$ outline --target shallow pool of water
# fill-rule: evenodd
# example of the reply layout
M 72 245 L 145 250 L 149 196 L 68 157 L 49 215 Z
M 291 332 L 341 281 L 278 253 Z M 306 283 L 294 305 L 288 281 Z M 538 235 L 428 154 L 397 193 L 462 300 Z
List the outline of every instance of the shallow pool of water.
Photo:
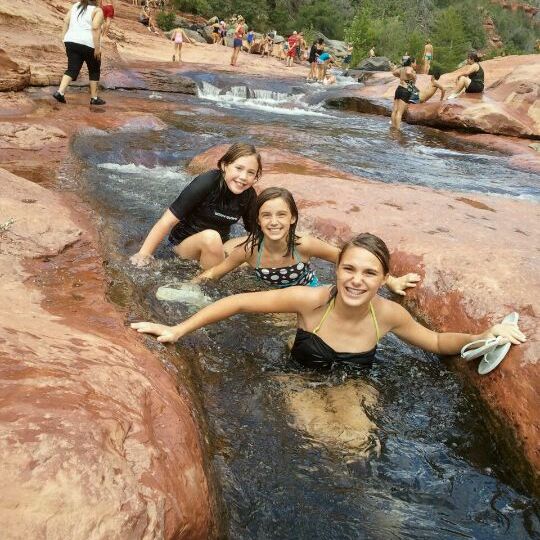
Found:
M 211 460 L 222 493 L 223 533 L 234 539 L 271 538 L 377 539 L 396 538 L 454 539 L 539 538 L 538 501 L 512 485 L 511 469 L 488 433 L 475 394 L 439 359 L 408 347 L 392 337 L 383 339 L 375 368 L 369 374 L 346 371 L 316 374 L 296 370 L 288 360 L 285 344 L 294 321 L 283 316 L 241 315 L 190 335 L 176 347 L 178 365 L 189 364 L 208 424 Z M 296 112 L 287 114 L 228 101 L 220 102 L 185 96 L 162 96 L 178 101 L 178 111 L 163 116 L 169 127 L 166 131 L 78 137 L 73 144 L 80 178 L 75 187 L 99 211 L 109 268 L 115 277 L 115 297 L 130 305 L 123 294 L 135 285 L 142 305 L 130 308 L 164 322 L 176 323 L 194 310 L 186 304 L 161 302 L 154 296 L 161 285 L 177 286 L 196 274 L 195 264 L 173 260 L 164 248 L 159 249 L 157 262 L 151 269 L 134 269 L 125 259 L 138 248 L 147 230 L 190 179 L 185 169 L 188 159 L 215 144 L 243 140 L 260 145 L 276 145 L 364 176 L 389 183 L 404 182 L 458 190 L 488 192 L 514 197 L 539 195 L 530 175 L 508 169 L 504 159 L 495 153 L 449 143 L 437 130 L 406 126 L 406 142 L 389 138 L 386 118 L 321 111 L 324 116 Z M 360 398 L 367 390 L 375 399 L 365 408 L 368 420 L 377 426 L 366 441 L 367 458 L 343 445 L 330 443 L 299 427 L 297 411 L 291 404 L 299 402 L 305 405 L 353 389 L 345 406 L 360 411 Z M 213 299 L 259 287 L 249 272 L 242 270 L 216 284 L 204 285 L 204 292 Z M 333 272 L 329 264 L 316 263 L 319 276 L 328 283 Z

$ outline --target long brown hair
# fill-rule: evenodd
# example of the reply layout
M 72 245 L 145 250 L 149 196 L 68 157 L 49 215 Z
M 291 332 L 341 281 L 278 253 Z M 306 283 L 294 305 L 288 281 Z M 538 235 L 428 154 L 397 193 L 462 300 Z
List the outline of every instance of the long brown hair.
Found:
M 233 163 L 238 159 L 242 157 L 254 155 L 256 157 L 258 164 L 258 170 L 256 176 L 256 180 L 258 180 L 262 173 L 262 160 L 260 154 L 253 145 L 245 143 L 235 143 L 229 147 L 225 154 L 218 160 L 217 165 L 222 172 L 224 167 Z
M 292 255 L 297 238 L 295 233 L 298 220 L 298 209 L 293 196 L 291 192 L 284 188 L 276 187 L 269 187 L 264 190 L 258 195 L 255 208 L 251 218 L 251 223 L 249 235 L 243 245 L 253 253 L 255 247 L 260 248 L 264 235 L 259 223 L 258 218 L 259 212 L 262 206 L 267 202 L 274 199 L 280 198 L 284 200 L 289 208 L 291 214 L 295 221 L 290 226 L 287 241 L 287 249 L 284 255 L 286 257 Z
M 365 232 L 367 233 L 361 233 L 345 243 L 338 257 L 337 265 L 339 265 L 345 253 L 352 247 L 360 247 L 370 252 L 378 259 L 382 266 L 385 275 L 389 274 L 390 260 L 390 254 L 387 246 L 383 240 L 375 235 Z
M 78 18 L 86 12 L 86 10 L 89 5 L 96 5 L 96 0 L 79 0 L 78 12 L 77 18 Z
M 361 233 L 345 243 L 338 257 L 336 265 L 336 270 L 339 265 L 343 257 L 348 250 L 354 247 L 359 247 L 365 249 L 376 257 L 380 261 L 385 276 L 389 273 L 390 263 L 390 254 L 387 246 L 382 239 L 370 233 Z M 331 290 L 331 294 L 330 298 L 334 298 L 337 294 L 337 287 L 334 285 Z

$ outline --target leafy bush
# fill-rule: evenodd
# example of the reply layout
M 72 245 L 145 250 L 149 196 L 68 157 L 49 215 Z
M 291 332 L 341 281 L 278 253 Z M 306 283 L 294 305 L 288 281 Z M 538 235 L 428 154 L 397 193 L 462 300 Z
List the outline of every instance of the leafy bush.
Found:
M 204 16 L 209 15 L 212 10 L 212 8 L 207 0 L 172 0 L 172 6 L 176 9 L 184 12 L 202 15 Z
M 156 22 L 159 28 L 164 31 L 169 31 L 175 28 L 175 14 L 171 12 L 160 11 L 156 17 Z

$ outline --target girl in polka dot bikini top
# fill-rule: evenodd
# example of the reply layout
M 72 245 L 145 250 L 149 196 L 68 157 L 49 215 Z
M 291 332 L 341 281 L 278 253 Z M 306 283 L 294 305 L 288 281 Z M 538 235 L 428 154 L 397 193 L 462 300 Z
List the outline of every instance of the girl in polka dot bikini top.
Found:
M 271 187 L 262 191 L 258 196 L 250 236 L 238 238 L 238 242 L 228 257 L 221 263 L 203 272 L 192 280 L 195 284 L 208 279 L 218 279 L 245 263 L 251 266 L 260 280 L 273 287 L 287 287 L 301 285 L 314 287 L 320 284 L 310 264 L 310 258 L 316 257 L 336 264 L 340 252 L 338 248 L 309 235 L 296 236 L 296 227 L 298 220 L 298 210 L 292 194 L 284 188 Z M 386 284 L 395 294 L 404 295 L 406 288 L 415 286 L 420 278 L 417 274 L 410 273 L 398 278 L 390 276 Z

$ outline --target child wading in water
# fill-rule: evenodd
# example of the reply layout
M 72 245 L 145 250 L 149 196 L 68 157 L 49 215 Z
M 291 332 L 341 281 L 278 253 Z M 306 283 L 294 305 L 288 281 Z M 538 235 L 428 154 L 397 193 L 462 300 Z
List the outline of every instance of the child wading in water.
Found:
M 196 260 L 205 269 L 219 264 L 225 257 L 226 253 L 238 244 L 238 239 L 228 239 L 231 226 L 241 218 L 248 229 L 251 223 L 251 215 L 255 207 L 256 193 L 253 187 L 262 173 L 262 167 L 260 155 L 252 145 L 241 143 L 232 145 L 217 163 L 217 168 L 197 176 L 182 192 L 151 229 L 138 252 L 129 259 L 135 266 L 146 266 L 153 258 L 153 254 L 164 238 L 168 235 L 169 241 L 175 254 L 184 259 Z
M 337 262 L 340 250 L 336 247 L 309 235 L 297 236 L 296 231 L 299 216 L 297 206 L 291 193 L 283 188 L 271 187 L 262 191 L 257 198 L 250 234 L 243 243 L 234 248 L 228 257 L 219 264 L 197 276 L 193 281 L 198 282 L 209 279 L 218 279 L 245 263 L 249 264 L 254 270 L 257 277 L 268 285 L 276 287 L 288 287 L 296 285 L 318 286 L 319 282 L 310 264 L 310 259 L 316 257 L 333 263 Z M 388 276 L 387 285 L 396 294 L 404 295 L 407 287 L 415 287 L 420 278 L 417 274 L 410 273 L 398 278 Z

